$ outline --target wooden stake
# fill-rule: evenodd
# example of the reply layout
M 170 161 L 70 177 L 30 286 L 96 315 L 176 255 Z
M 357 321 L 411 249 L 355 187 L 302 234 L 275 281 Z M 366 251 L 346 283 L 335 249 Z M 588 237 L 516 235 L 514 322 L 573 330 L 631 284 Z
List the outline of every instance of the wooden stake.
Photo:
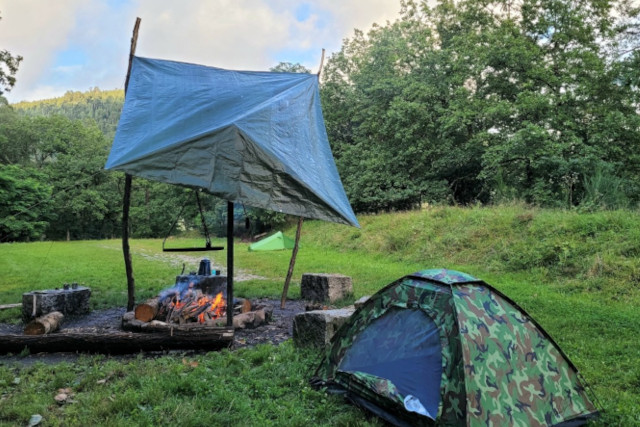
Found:
M 122 243 L 124 260 L 127 279 L 127 291 L 128 295 L 127 310 L 132 311 L 135 305 L 135 282 L 132 265 L 129 241 L 129 215 L 132 181 L 132 176 L 126 173 L 123 202 L 122 237 Z M 125 99 L 127 92 L 133 59 L 137 45 L 138 33 L 141 20 L 138 16 L 135 23 L 131 43 L 128 68 L 125 83 Z
M 285 309 L 286 300 L 289 286 L 293 272 L 296 260 L 301 232 L 303 221 L 303 217 L 300 217 L 298 222 L 294 246 L 288 272 L 286 278 L 283 289 L 281 300 L 281 309 Z
M 318 78 L 319 81 L 321 74 L 323 66 L 325 54 L 325 50 L 323 47 L 322 51 L 320 64 L 319 69 L 317 74 Z

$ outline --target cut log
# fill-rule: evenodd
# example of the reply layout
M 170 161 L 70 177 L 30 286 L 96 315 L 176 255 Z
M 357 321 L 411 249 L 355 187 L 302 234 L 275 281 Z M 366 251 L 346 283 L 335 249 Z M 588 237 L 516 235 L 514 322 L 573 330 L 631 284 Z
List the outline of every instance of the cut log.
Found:
M 149 322 L 143 322 L 134 318 L 133 312 L 128 312 L 123 315 L 122 322 L 122 329 L 126 331 L 137 332 L 151 332 L 155 333 L 159 332 L 171 335 L 178 333 L 182 333 L 187 334 L 191 333 L 196 335 L 203 334 L 206 336 L 208 334 L 217 335 L 220 331 L 230 329 L 225 326 L 226 322 L 226 318 L 212 319 L 203 324 L 190 322 L 181 324 L 169 323 L 157 320 Z
M 251 311 L 252 309 L 252 305 L 250 300 L 246 299 L 245 298 L 242 302 L 240 313 L 246 313 Z
M 55 311 L 42 316 L 37 318 L 26 325 L 24 331 L 25 335 L 43 335 L 52 332 L 56 331 L 59 327 L 64 317 L 62 313 Z
M 159 304 L 159 298 L 158 297 L 147 300 L 147 301 L 136 306 L 134 311 L 136 319 L 144 322 L 148 322 L 154 319 L 158 312 Z
M 110 332 L 106 334 L 98 334 L 94 332 L 76 333 L 68 333 L 62 332 L 55 334 L 33 336 L 12 334 L 0 335 L 0 354 L 13 353 L 21 353 L 26 347 L 31 353 L 46 352 L 80 352 L 114 354 L 120 354 L 135 353 L 141 351 L 160 351 L 176 349 L 188 349 L 217 350 L 233 346 L 234 328 L 224 327 L 199 332 L 175 330 L 162 333 L 154 333 Z

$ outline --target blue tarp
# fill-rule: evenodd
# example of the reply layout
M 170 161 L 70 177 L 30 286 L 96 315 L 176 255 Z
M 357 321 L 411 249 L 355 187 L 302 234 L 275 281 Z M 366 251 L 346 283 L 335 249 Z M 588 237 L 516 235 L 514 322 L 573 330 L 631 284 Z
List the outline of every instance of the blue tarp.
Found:
M 171 61 L 134 57 L 125 102 L 111 151 L 105 167 L 153 180 L 203 189 L 226 200 L 294 215 L 359 226 L 345 193 L 329 146 L 321 110 L 317 76 L 312 74 L 234 71 Z

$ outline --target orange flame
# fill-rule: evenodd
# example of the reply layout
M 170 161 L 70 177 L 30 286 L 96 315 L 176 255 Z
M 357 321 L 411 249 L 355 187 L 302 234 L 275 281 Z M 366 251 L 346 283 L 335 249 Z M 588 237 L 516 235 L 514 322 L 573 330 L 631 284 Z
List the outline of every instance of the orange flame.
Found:
M 221 291 L 212 299 L 208 297 L 203 297 L 198 300 L 198 306 L 202 306 L 206 305 L 210 303 L 210 308 L 207 310 L 212 318 L 215 319 L 222 316 L 225 312 L 226 304 Z M 205 314 L 204 312 L 198 315 L 198 323 L 205 323 Z

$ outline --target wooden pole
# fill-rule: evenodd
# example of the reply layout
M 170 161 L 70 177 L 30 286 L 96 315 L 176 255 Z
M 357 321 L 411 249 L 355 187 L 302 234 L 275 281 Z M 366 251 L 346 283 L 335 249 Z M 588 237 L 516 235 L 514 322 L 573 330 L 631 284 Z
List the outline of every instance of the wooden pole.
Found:
M 129 216 L 132 180 L 132 176 L 126 173 L 123 202 L 122 237 L 122 243 L 124 260 L 127 279 L 127 291 L 128 295 L 127 310 L 132 311 L 135 305 L 135 282 L 132 265 L 129 241 Z M 130 49 L 128 68 L 125 83 L 125 98 L 127 92 L 133 59 L 137 45 L 138 33 L 141 20 L 138 16 L 134 26 Z
M 298 222 L 294 246 L 291 257 L 289 267 L 283 288 L 281 299 L 281 309 L 284 309 L 286 304 L 286 300 L 291 279 L 294 269 L 299 246 L 299 242 L 300 238 L 303 221 L 303 217 L 300 217 Z M 321 59 L 317 76 L 319 81 L 323 66 L 325 54 L 325 48 L 322 49 Z
M 323 47 L 322 51 L 320 64 L 319 69 L 317 74 L 318 78 L 319 81 L 321 74 L 323 66 L 325 54 L 325 50 Z
M 301 232 L 303 221 L 303 217 L 299 217 L 296 233 L 295 241 L 290 262 L 288 271 L 284 285 L 282 294 L 281 299 L 281 309 L 285 309 L 286 300 L 289 286 L 293 272 L 296 260 Z
M 227 307 L 226 311 L 227 319 L 227 327 L 233 327 L 233 286 L 234 264 L 234 242 L 233 238 L 234 212 L 234 203 L 228 200 L 227 209 Z

